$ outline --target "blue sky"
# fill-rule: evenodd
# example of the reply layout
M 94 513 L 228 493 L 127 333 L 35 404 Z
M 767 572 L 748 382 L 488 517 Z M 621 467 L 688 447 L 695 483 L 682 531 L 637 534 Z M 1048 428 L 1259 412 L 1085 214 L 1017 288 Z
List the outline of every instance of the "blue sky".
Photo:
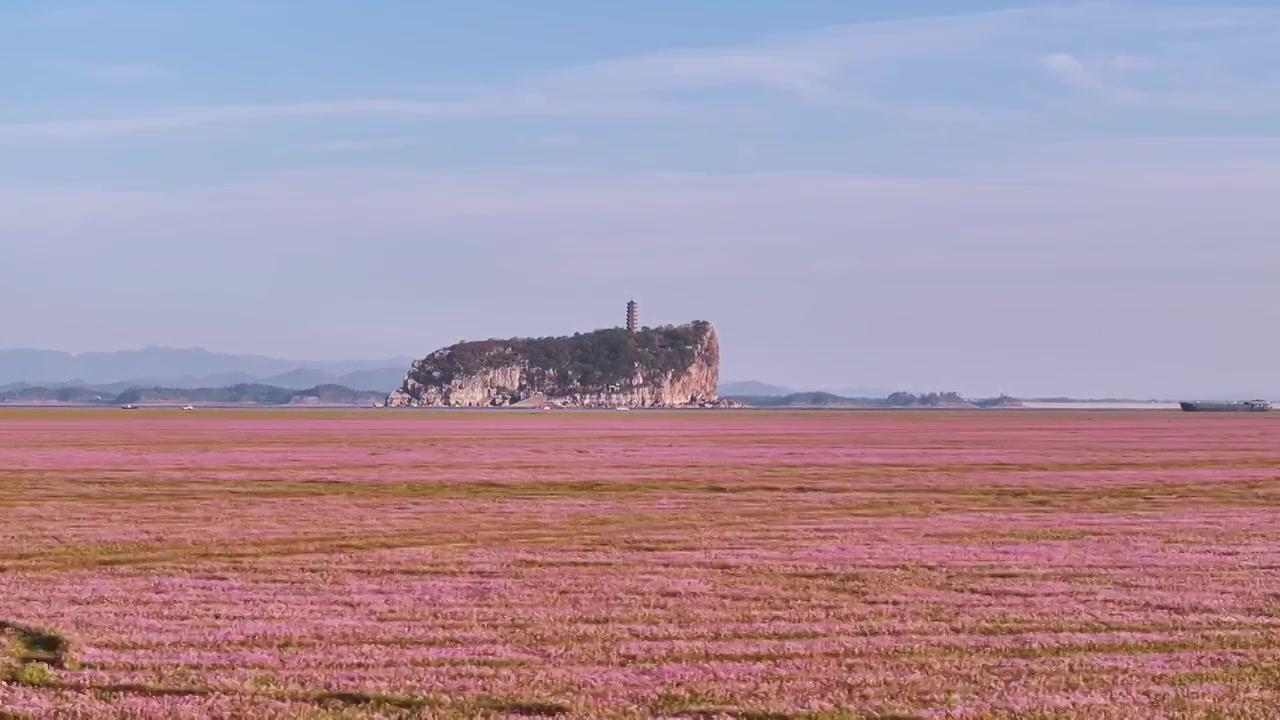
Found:
M 804 387 L 851 384 L 984 392 L 1152 395 L 1280 391 L 1277 273 L 1280 260 L 1280 9 L 1270 4 L 899 2 L 426 2 L 384 1 L 57 2 L 10 0 L 0 8 L 0 303 L 0 345 L 82 350 L 162 344 L 307 357 L 418 355 L 459 338 L 555 333 L 616 324 L 632 294 L 648 323 L 708 318 L 721 330 L 725 377 L 762 379 Z

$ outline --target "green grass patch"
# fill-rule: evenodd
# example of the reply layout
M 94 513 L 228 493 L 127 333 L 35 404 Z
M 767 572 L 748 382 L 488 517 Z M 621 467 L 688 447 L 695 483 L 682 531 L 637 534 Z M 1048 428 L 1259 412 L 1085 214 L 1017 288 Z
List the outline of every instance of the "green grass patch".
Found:
M 23 664 L 9 674 L 12 681 L 16 684 L 31 687 L 47 687 L 55 684 L 55 678 L 49 666 L 42 662 L 37 661 Z
M 39 662 L 49 668 L 67 668 L 71 663 L 71 641 L 55 631 L 33 627 L 0 620 L 0 639 L 5 640 L 10 649 L 10 661 L 20 666 Z

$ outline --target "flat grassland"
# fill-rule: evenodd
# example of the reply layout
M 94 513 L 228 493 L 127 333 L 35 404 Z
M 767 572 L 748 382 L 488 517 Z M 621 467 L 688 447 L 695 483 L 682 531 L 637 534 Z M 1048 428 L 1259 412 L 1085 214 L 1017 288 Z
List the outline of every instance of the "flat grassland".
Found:
M 1280 416 L 1103 411 L 877 412 L 608 412 L 36 411 L 0 411 L 0 718 L 325 718 L 567 714 L 572 717 L 856 717 L 1265 718 L 1280 708 Z

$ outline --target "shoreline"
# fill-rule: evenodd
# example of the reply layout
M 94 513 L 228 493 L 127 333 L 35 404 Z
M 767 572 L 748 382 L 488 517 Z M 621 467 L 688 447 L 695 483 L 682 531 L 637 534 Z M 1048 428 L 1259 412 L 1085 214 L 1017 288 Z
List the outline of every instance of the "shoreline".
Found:
M 1182 411 L 1177 403 L 1083 403 L 1029 403 L 1018 406 L 982 407 L 948 406 L 797 405 L 722 407 L 624 407 L 628 412 L 739 412 L 743 411 L 766 412 L 846 412 L 974 413 L 1072 411 Z M 547 413 L 578 412 L 618 412 L 619 407 L 568 407 L 549 409 L 529 407 L 378 407 L 369 405 L 312 403 L 272 405 L 249 403 L 216 403 L 193 405 L 192 410 L 183 410 L 185 404 L 139 404 L 127 409 L 117 405 L 66 403 L 0 403 L 0 410 L 109 410 L 127 412 L 167 410 L 185 413 L 214 410 L 261 410 L 290 411 L 323 410 L 376 411 L 403 413 L 441 411 Z

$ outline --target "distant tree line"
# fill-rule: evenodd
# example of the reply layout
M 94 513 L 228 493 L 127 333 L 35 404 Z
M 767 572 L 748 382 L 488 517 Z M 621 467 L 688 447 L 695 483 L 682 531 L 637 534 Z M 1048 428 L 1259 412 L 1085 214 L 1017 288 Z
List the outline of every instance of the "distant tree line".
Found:
M 895 392 L 884 398 L 851 398 L 825 392 L 808 392 L 777 396 L 764 396 L 760 397 L 738 396 L 732 398 L 748 404 L 763 407 L 808 406 L 890 407 L 894 408 L 964 406 L 973 406 L 986 408 L 1018 405 L 1019 400 L 1005 395 L 993 398 L 968 399 L 955 392 L 932 392 L 919 395 L 907 392 Z
M 372 402 L 386 396 L 381 393 L 353 390 L 342 385 L 326 384 L 303 390 L 294 390 L 263 384 L 243 383 L 225 387 L 185 389 L 175 388 L 131 388 L 117 394 L 107 394 L 88 388 L 60 388 L 54 389 L 34 387 L 0 393 L 0 402 L 55 402 L 59 403 L 119 405 L 146 403 L 183 403 L 285 405 L 307 400 L 336 404 L 352 404 Z

